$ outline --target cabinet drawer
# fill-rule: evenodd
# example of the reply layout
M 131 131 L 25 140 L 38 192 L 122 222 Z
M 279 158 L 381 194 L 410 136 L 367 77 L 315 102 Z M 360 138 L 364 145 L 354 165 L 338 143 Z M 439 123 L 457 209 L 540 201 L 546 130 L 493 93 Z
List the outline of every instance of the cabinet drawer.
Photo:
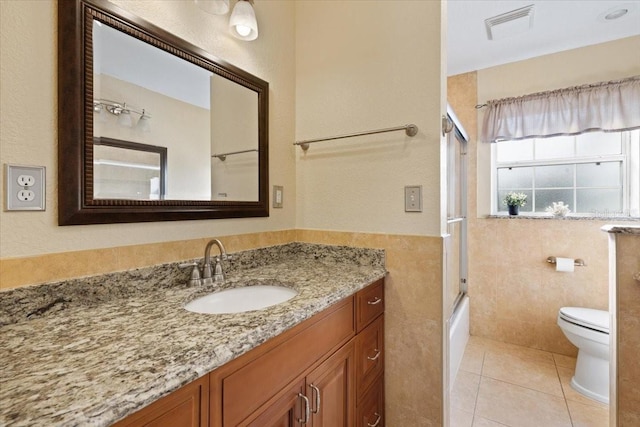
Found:
M 370 285 L 356 294 L 356 322 L 357 332 L 359 332 L 367 326 L 371 321 L 384 312 L 384 279 L 381 279 Z
M 383 375 L 380 375 L 373 385 L 363 397 L 357 407 L 357 420 L 356 427 L 384 427 L 384 384 Z
M 356 342 L 356 386 L 359 391 L 365 392 L 367 389 L 384 370 L 384 315 L 379 317 L 370 325 L 357 335 Z
M 237 425 L 315 362 L 319 360 L 331 350 L 347 342 L 355 334 L 353 318 L 354 303 L 353 298 L 349 298 L 328 315 L 252 361 L 222 380 L 222 384 L 224 408 L 223 413 L 223 426 L 233 426 Z

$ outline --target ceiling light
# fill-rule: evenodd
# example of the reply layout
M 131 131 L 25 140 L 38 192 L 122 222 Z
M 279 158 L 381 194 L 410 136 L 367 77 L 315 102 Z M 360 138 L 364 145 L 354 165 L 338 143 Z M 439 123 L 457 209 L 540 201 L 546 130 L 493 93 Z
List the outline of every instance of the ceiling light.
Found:
M 229 0 L 194 0 L 198 7 L 204 11 L 211 14 L 218 15 L 222 15 L 226 14 L 229 10 Z
M 534 4 L 508 12 L 486 19 L 485 23 L 488 40 L 496 40 L 514 36 L 527 31 L 531 29 L 533 24 Z
M 635 11 L 637 7 L 637 3 L 625 2 L 627 3 L 618 3 L 613 7 L 609 8 L 603 12 L 598 15 L 598 21 L 605 23 L 609 23 L 624 17 L 631 16 Z
M 614 11 L 607 14 L 603 17 L 607 20 L 614 20 L 619 18 L 627 14 L 628 13 L 628 9 L 619 9 Z
M 258 29 L 256 17 L 253 8 L 248 0 L 239 0 L 235 6 L 230 17 L 229 26 L 231 32 L 233 36 L 239 39 L 248 41 L 255 40 L 258 36 Z

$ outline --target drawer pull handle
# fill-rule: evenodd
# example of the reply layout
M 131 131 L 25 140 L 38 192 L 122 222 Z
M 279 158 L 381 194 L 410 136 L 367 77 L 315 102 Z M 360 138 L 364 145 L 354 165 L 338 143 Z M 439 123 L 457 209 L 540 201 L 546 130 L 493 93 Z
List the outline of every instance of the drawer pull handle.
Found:
M 312 384 L 308 385 L 312 390 L 312 398 L 315 393 L 315 409 L 312 410 L 313 413 L 316 414 L 319 412 L 321 403 L 320 391 L 318 387 Z
M 304 400 L 305 404 L 305 408 L 304 412 L 305 418 L 303 419 L 298 418 L 298 422 L 302 424 L 306 424 L 309 422 L 310 416 L 310 408 L 309 399 L 303 394 L 298 392 L 298 396 Z
M 376 298 L 372 301 L 367 301 L 367 304 L 372 305 L 376 305 L 382 302 L 382 299 L 378 297 L 374 297 Z
M 375 350 L 376 354 L 372 358 L 371 356 L 367 356 L 367 359 L 371 361 L 374 361 L 378 359 L 381 353 L 380 350 L 376 349 Z
M 371 423 L 367 423 L 367 426 L 370 427 L 377 427 L 379 424 L 381 420 L 381 415 L 376 412 L 376 413 L 373 414 L 377 416 L 377 417 L 376 421 L 372 424 Z

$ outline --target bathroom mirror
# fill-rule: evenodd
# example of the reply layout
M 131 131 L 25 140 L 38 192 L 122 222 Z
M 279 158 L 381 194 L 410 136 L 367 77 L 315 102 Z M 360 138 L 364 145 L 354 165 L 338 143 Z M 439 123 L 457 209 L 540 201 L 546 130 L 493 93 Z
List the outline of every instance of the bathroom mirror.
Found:
M 58 4 L 59 48 L 59 225 L 268 216 L 268 83 L 219 59 L 179 38 L 103 0 L 60 0 Z M 136 178 L 127 184 L 130 188 L 105 192 L 105 183 L 120 180 L 125 172 Z M 137 161 L 114 160 L 124 164 L 115 166 L 113 159 L 103 159 L 105 150 L 136 158 L 146 156 L 142 167 Z M 114 147 L 114 141 L 130 143 L 129 147 Z M 150 156 L 157 156 L 158 165 L 148 165 Z M 156 147 L 144 155 L 144 148 Z

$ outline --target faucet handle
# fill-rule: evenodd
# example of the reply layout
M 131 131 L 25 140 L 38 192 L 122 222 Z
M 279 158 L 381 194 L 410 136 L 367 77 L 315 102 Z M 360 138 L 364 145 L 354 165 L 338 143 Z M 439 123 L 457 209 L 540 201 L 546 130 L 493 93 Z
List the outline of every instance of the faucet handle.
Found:
M 194 286 L 202 284 L 201 276 L 200 271 L 196 262 L 190 262 L 192 263 L 187 263 L 179 264 L 180 269 L 181 268 L 186 268 L 193 267 L 191 273 L 189 282 L 188 282 L 190 286 Z
M 216 283 L 223 283 L 225 280 L 225 275 L 222 267 L 221 260 L 223 259 L 227 259 L 220 256 L 215 258 L 215 263 L 213 277 L 213 282 Z

